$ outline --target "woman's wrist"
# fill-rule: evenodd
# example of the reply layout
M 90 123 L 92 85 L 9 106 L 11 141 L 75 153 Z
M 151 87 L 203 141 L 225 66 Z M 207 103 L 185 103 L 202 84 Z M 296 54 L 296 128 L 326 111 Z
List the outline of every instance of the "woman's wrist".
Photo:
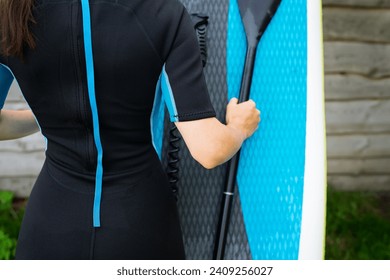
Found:
M 246 134 L 243 130 L 231 123 L 229 123 L 225 126 L 227 126 L 231 132 L 232 135 L 236 138 L 239 143 L 240 147 L 247 138 Z

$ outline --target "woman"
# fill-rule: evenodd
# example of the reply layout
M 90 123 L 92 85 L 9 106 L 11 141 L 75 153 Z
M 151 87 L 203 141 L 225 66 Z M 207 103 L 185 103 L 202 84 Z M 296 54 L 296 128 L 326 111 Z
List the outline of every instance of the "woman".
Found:
M 2 0 L 0 19 L 1 52 L 0 59 L 0 109 L 12 81 L 16 79 L 32 111 L 0 111 L 0 139 L 14 139 L 36 132 L 39 126 L 47 140 L 46 161 L 31 193 L 19 236 L 16 259 L 184 259 L 185 257 L 175 201 L 153 146 L 150 125 L 150 118 L 156 93 L 161 89 L 172 121 L 176 124 L 194 158 L 206 168 L 212 168 L 230 159 L 239 149 L 245 139 L 252 135 L 258 126 L 261 116 L 253 101 L 238 104 L 235 98 L 227 105 L 226 126 L 217 120 L 207 92 L 197 42 L 190 19 L 183 6 L 176 0 L 108 0 L 102 1 Z

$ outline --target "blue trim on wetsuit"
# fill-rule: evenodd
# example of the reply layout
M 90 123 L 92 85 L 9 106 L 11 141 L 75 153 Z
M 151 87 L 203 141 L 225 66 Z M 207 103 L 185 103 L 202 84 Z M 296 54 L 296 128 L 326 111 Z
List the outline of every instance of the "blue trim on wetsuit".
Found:
M 162 151 L 164 131 L 164 118 L 165 114 L 164 109 L 164 104 L 162 95 L 161 82 L 161 76 L 156 85 L 155 97 L 152 111 L 150 120 L 151 128 L 152 143 L 161 161 L 162 158 Z
M 100 134 L 98 114 L 95 91 L 94 70 L 92 44 L 91 23 L 89 1 L 87 0 L 82 0 L 81 2 L 82 8 L 84 41 L 87 72 L 88 90 L 90 104 L 92 112 L 93 122 L 94 139 L 98 154 L 97 159 L 97 164 L 95 184 L 95 192 L 93 212 L 93 223 L 94 227 L 100 227 L 100 209 L 102 190 L 103 168 L 102 160 L 103 158 L 103 151 L 101 142 L 100 138 Z
M 8 67 L 0 63 L 0 109 L 3 108 L 5 101 L 7 95 L 9 91 L 9 89 L 13 81 L 14 77 L 12 73 Z
M 164 99 L 170 114 L 170 118 L 171 122 L 177 122 L 179 121 L 177 109 L 173 94 L 172 89 L 169 78 L 164 65 L 163 68 L 161 76 L 161 87 Z

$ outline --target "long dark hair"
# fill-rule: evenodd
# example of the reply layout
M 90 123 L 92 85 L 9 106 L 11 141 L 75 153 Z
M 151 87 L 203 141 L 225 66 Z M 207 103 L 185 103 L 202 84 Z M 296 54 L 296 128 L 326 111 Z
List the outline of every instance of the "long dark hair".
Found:
M 30 25 L 35 22 L 32 11 L 33 11 L 34 0 L 0 0 L 0 52 L 5 56 L 15 56 L 23 59 L 23 53 L 24 47 L 35 48 L 35 41 L 30 29 Z

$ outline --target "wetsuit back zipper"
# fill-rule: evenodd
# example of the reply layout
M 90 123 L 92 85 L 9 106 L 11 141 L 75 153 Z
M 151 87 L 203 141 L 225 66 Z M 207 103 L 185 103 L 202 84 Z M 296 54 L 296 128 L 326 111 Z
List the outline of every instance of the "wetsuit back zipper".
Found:
M 83 77 L 83 73 L 82 69 L 85 68 L 83 57 L 82 34 L 79 34 L 79 30 L 81 14 L 79 9 L 72 9 L 73 27 L 73 31 L 76 35 L 72 37 L 77 39 L 73 42 L 73 46 L 75 61 L 75 72 L 77 86 L 78 90 L 77 92 L 78 98 L 78 118 L 83 128 L 83 139 L 85 140 L 83 144 L 84 147 L 82 156 L 85 163 L 84 166 L 87 171 L 95 171 L 96 167 L 96 159 L 94 145 L 93 133 L 91 130 L 92 122 L 89 116 L 92 113 L 88 109 L 88 103 L 87 90 L 84 86 L 83 80 L 85 81 L 87 77 Z
M 86 147 L 85 146 L 86 156 L 86 167 L 88 171 L 94 171 L 96 168 L 96 157 L 95 153 L 94 144 L 93 133 L 90 127 L 92 124 L 90 116 L 91 114 L 90 109 L 89 111 L 88 97 L 86 96 L 87 92 L 84 88 L 84 86 L 81 86 L 80 97 L 81 97 L 80 102 L 80 112 L 83 117 L 83 125 L 85 129 Z M 79 80 L 84 80 L 81 76 L 81 70 L 83 66 L 82 59 L 82 52 L 83 52 L 81 44 L 81 40 L 77 39 L 78 64 L 78 68 L 81 79 Z

